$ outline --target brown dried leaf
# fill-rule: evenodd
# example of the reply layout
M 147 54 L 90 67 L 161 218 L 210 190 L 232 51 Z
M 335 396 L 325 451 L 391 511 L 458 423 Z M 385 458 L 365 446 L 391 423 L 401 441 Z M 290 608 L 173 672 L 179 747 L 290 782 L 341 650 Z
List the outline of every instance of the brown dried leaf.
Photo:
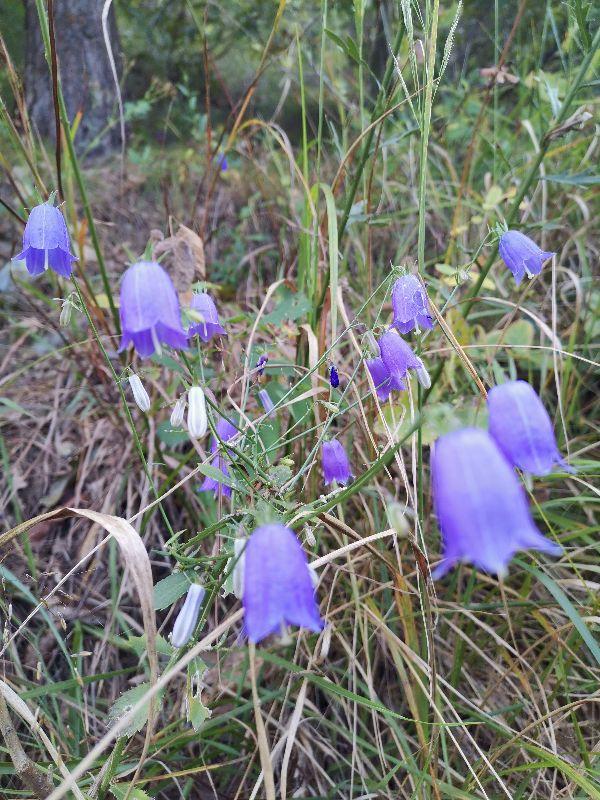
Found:
M 165 254 L 165 260 L 170 276 L 179 292 L 188 292 L 192 283 L 199 280 L 206 280 L 206 267 L 203 243 L 202 239 L 193 230 L 181 224 L 176 234 L 155 244 L 153 250 L 155 258 Z

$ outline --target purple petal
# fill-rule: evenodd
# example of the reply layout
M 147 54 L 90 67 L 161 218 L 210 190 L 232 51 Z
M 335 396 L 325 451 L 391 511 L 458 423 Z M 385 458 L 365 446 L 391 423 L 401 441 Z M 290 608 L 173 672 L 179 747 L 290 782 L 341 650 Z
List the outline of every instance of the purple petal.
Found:
M 327 486 L 335 480 L 340 484 L 345 485 L 352 479 L 352 474 L 350 464 L 346 453 L 340 442 L 336 440 L 322 442 L 322 462 L 324 477 L 324 482 Z
M 402 384 L 408 369 L 416 369 L 421 367 L 422 363 L 409 346 L 401 337 L 391 330 L 383 334 L 379 341 L 380 354 L 384 364 L 393 379 Z
M 501 236 L 499 244 L 499 253 L 506 265 L 513 274 L 516 284 L 519 285 L 526 273 L 533 275 L 541 272 L 544 263 L 556 253 L 541 250 L 534 241 L 519 231 L 509 230 Z
M 49 267 L 62 276 L 67 278 L 71 276 L 72 270 L 72 262 L 74 259 L 68 251 L 65 252 L 61 247 L 48 251 L 48 259 Z
M 489 432 L 510 463 L 531 474 L 542 476 L 552 472 L 554 465 L 559 464 L 568 471 L 575 471 L 566 464 L 558 449 L 551 420 L 539 397 L 534 390 L 527 382 L 520 380 L 507 382 L 491 389 L 488 395 L 489 423 Z
M 204 342 L 208 342 L 214 335 L 227 335 L 225 330 L 220 323 L 217 310 L 214 302 L 208 293 L 200 293 L 193 296 L 191 301 L 190 308 L 202 316 L 203 320 L 193 324 L 188 329 L 188 336 L 199 335 Z
M 267 524 L 256 529 L 250 537 L 245 550 L 243 606 L 245 611 L 245 624 L 249 639 L 256 643 L 280 629 L 283 624 L 298 625 L 317 632 L 324 627 L 315 600 L 313 586 L 306 555 L 294 533 L 288 528 L 280 524 Z
M 433 328 L 431 318 L 428 312 L 429 302 L 425 288 L 418 278 L 412 274 L 407 274 L 398 278 L 395 282 L 392 289 L 392 303 L 394 315 L 393 324 L 400 333 L 406 334 L 413 330 L 417 325 L 427 328 Z M 421 320 L 425 320 L 425 324 L 421 324 Z
M 444 543 L 444 560 L 433 575 L 438 578 L 459 561 L 467 561 L 488 572 L 502 574 L 515 552 L 525 549 L 535 549 L 553 555 L 561 555 L 562 549 L 538 532 L 531 517 L 525 494 L 514 472 L 489 434 L 483 430 L 467 428 L 444 435 L 435 444 L 431 463 L 434 503 Z

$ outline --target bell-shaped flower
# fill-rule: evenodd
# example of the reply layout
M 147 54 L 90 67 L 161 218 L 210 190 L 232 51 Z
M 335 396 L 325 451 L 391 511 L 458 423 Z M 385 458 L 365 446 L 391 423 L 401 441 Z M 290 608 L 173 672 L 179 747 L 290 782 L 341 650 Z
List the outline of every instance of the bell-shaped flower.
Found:
M 466 428 L 443 435 L 435 442 L 431 462 L 433 499 L 443 541 L 444 559 L 433 574 L 434 579 L 442 576 L 458 562 L 472 562 L 477 568 L 502 576 L 516 551 L 531 549 L 554 555 L 562 554 L 561 547 L 544 537 L 536 527 L 531 516 L 525 493 L 514 471 L 490 435 L 481 429 Z
M 141 380 L 137 374 L 133 373 L 129 376 L 129 383 L 136 403 L 140 409 L 145 413 L 149 411 L 151 405 L 149 396 Z
M 275 417 L 275 407 L 266 389 L 263 389 L 258 392 L 258 396 L 265 412 L 268 417 Z
M 512 273 L 518 287 L 526 273 L 529 278 L 541 272 L 543 264 L 556 253 L 541 250 L 534 241 L 519 231 L 509 230 L 502 234 L 499 243 L 499 253 L 504 262 Z
M 213 300 L 209 294 L 203 292 L 193 296 L 190 305 L 193 316 L 196 320 L 188 329 L 188 334 L 191 338 L 196 333 L 204 342 L 208 342 L 213 336 L 220 335 L 226 335 L 226 332 L 220 323 L 216 306 Z
M 205 395 L 201 387 L 197 386 L 192 386 L 188 393 L 188 410 L 187 421 L 188 431 L 191 437 L 195 439 L 201 438 L 207 433 L 208 424 Z
M 206 475 L 199 489 L 200 492 L 212 491 L 216 499 L 220 495 L 226 497 L 231 497 L 232 491 L 229 485 L 215 477 Z M 212 460 L 212 465 L 223 477 L 228 479 L 230 475 L 225 458 L 219 454 Z
M 334 480 L 341 485 L 346 485 L 353 477 L 349 460 L 347 455 L 343 447 L 340 442 L 334 439 L 330 441 L 324 441 L 322 445 L 322 462 L 325 486 L 331 484 Z
M 414 274 L 407 274 L 398 278 L 393 285 L 391 298 L 393 310 L 393 324 L 400 333 L 406 334 L 415 329 L 419 332 L 419 328 L 433 329 L 433 319 L 429 312 L 429 303 L 426 290 L 420 280 Z
M 281 524 L 274 523 L 261 526 L 254 531 L 246 543 L 244 563 L 244 582 L 243 603 L 245 615 L 245 627 L 250 641 L 257 643 L 269 635 L 280 630 L 285 624 L 296 625 L 317 632 L 324 628 L 315 599 L 312 580 L 305 552 L 293 531 Z
M 170 278 L 164 269 L 157 262 L 140 261 L 127 269 L 122 280 L 120 294 L 120 314 L 122 333 L 120 352 L 132 343 L 141 357 L 151 356 L 155 351 L 160 354 L 163 342 L 177 349 L 187 348 L 187 337 L 182 326 L 178 296 Z
M 408 369 L 420 369 L 423 365 L 421 359 L 417 357 L 411 348 L 398 334 L 391 330 L 389 330 L 380 337 L 379 342 L 380 356 L 391 377 L 398 383 L 402 382 L 407 373 Z
M 487 398 L 489 414 L 489 432 L 510 463 L 527 473 L 543 476 L 553 471 L 553 467 L 558 464 L 566 471 L 573 472 L 559 452 L 551 420 L 537 393 L 528 383 L 522 380 L 505 382 L 491 389 Z
M 219 449 L 220 442 L 226 442 L 233 438 L 238 433 L 238 429 L 224 417 L 220 417 L 216 424 L 216 434 L 218 435 L 212 437 L 210 449 L 213 454 Z
M 46 202 L 32 208 L 25 227 L 23 238 L 23 249 L 21 253 L 13 258 L 20 260 L 25 260 L 26 267 L 29 273 L 33 275 L 41 274 L 49 267 L 62 276 L 69 277 L 72 271 L 72 262 L 78 260 L 70 251 L 70 241 L 65 220 L 61 211 L 50 203 Z
M 200 611 L 205 594 L 205 590 L 200 584 L 192 584 L 189 588 L 183 605 L 175 621 L 171 636 L 171 642 L 174 647 L 180 648 L 186 645 L 192 637 L 197 624 Z
M 406 389 L 406 385 L 403 381 L 396 378 L 392 378 L 389 371 L 381 358 L 366 359 L 365 362 L 375 385 L 377 396 L 381 402 L 386 402 L 393 390 L 401 391 Z
M 269 359 L 268 354 L 261 354 L 257 361 L 256 365 L 256 369 L 259 375 L 263 375 L 265 370 L 266 365 Z

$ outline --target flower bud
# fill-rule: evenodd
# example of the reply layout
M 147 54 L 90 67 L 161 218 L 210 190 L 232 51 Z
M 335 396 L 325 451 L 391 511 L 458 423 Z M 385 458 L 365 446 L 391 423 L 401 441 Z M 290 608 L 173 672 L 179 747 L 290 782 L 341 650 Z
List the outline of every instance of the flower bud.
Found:
M 422 361 L 421 360 L 420 366 L 415 370 L 419 384 L 425 389 L 429 389 L 431 386 L 431 379 L 429 374 Z
M 274 415 L 274 405 L 267 391 L 263 389 L 258 392 L 259 398 L 267 416 L 272 418 Z
M 404 507 L 399 503 L 395 501 L 390 501 L 386 506 L 387 515 L 390 527 L 394 529 L 399 537 L 405 537 L 409 531 L 409 526 L 406 517 Z
M 243 538 L 236 538 L 234 541 L 234 557 L 236 560 L 233 570 L 233 584 L 232 586 L 235 597 L 239 599 L 243 599 L 244 587 L 244 569 L 246 540 Z
M 198 584 L 192 584 L 188 590 L 186 599 L 176 619 L 171 636 L 171 641 L 173 646 L 179 648 L 184 646 L 188 643 L 192 636 L 197 623 L 200 610 L 205 594 L 205 589 Z
M 187 420 L 188 430 L 192 438 L 201 438 L 206 434 L 208 425 L 205 398 L 203 390 L 198 386 L 194 386 L 189 390 L 188 397 L 188 411 Z
M 172 428 L 178 428 L 182 427 L 184 418 L 185 407 L 186 403 L 185 396 L 181 396 L 177 401 L 174 407 L 170 417 L 170 424 Z
M 379 347 L 376 339 L 372 331 L 368 330 L 365 334 L 364 339 L 369 349 L 372 356 L 377 358 L 379 355 Z
M 59 319 L 59 323 L 61 327 L 67 327 L 70 323 L 72 315 L 72 304 L 69 298 L 62 301 L 62 305 L 60 314 Z
M 146 413 L 150 410 L 150 398 L 139 377 L 137 374 L 134 373 L 129 376 L 129 383 L 133 393 L 134 399 L 140 410 Z

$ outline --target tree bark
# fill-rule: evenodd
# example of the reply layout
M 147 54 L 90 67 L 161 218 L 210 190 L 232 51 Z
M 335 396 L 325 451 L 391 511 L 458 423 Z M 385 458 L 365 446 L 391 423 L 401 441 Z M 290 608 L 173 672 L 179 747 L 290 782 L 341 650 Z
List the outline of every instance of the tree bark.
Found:
M 72 125 L 76 115 L 81 114 L 75 138 L 76 147 L 80 150 L 90 147 L 97 154 L 115 146 L 119 140 L 117 117 L 116 91 L 103 35 L 101 17 L 104 4 L 102 0 L 54 0 L 54 26 L 59 75 L 68 115 Z M 46 61 L 35 0 L 25 0 L 26 17 L 25 93 L 32 123 L 42 137 L 55 138 L 55 122 L 50 71 Z M 111 45 L 118 66 L 120 61 L 118 37 L 114 13 L 111 7 L 108 26 Z

